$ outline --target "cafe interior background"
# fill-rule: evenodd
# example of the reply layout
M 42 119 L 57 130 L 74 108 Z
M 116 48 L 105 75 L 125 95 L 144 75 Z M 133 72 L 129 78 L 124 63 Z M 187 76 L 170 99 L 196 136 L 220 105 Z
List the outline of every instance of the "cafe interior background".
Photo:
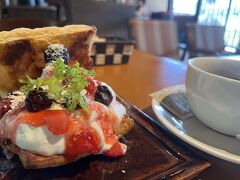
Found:
M 203 56 L 222 56 L 235 55 L 239 54 L 240 30 L 240 26 L 238 22 L 240 18 L 240 5 L 237 0 L 184 0 L 184 4 L 182 0 L 1 0 L 1 13 L 0 30 L 10 30 L 19 27 L 29 27 L 31 28 L 56 25 L 61 26 L 68 24 L 82 24 L 95 25 L 98 30 L 98 34 L 99 38 L 108 37 L 120 38 L 126 41 L 133 41 L 138 49 L 159 56 L 165 56 L 180 60 L 187 61 L 190 57 Z

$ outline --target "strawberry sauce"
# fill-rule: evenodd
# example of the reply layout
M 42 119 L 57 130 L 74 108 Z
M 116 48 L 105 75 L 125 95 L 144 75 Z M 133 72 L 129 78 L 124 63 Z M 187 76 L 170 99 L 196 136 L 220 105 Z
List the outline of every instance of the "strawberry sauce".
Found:
M 89 104 L 89 108 L 90 112 L 87 113 L 82 109 L 77 110 L 75 115 L 66 110 L 47 110 L 36 112 L 30 112 L 22 111 L 17 115 L 15 123 L 12 134 L 12 139 L 16 141 L 16 131 L 18 126 L 23 123 L 28 124 L 34 127 L 47 126 L 49 131 L 54 135 L 58 135 L 65 134 L 65 156 L 70 160 L 74 160 L 81 156 L 88 154 L 98 154 L 103 151 L 101 151 L 104 144 L 110 145 L 111 148 L 104 154 L 114 157 L 124 155 L 116 133 L 117 117 L 112 113 L 103 105 L 92 100 Z M 95 121 L 99 124 L 104 136 L 104 141 L 106 142 L 101 142 L 101 138 L 99 133 L 95 128 L 91 127 L 91 121 Z M 90 119 L 93 111 L 97 114 L 95 118 Z
M 94 128 L 88 127 L 87 128 L 86 124 L 81 121 L 76 119 L 71 125 L 68 132 L 65 134 L 66 140 L 66 147 L 65 154 L 68 159 L 73 160 L 77 159 L 77 157 L 83 155 L 91 153 L 92 154 L 98 154 L 100 151 L 100 138 L 98 134 Z

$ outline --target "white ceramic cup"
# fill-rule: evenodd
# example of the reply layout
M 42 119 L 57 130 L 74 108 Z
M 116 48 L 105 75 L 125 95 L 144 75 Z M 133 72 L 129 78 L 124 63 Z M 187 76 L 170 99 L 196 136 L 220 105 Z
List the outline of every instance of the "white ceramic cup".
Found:
M 221 133 L 233 136 L 240 137 L 240 61 L 235 60 L 216 58 L 208 57 L 192 58 L 189 61 L 186 79 L 186 96 L 190 106 L 192 110 L 199 120 L 209 127 Z

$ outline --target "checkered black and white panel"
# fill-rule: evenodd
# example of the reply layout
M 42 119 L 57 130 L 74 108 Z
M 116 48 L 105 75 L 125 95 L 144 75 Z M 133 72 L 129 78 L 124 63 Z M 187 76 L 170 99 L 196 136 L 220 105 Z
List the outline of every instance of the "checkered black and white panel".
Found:
M 133 50 L 134 46 L 132 43 L 127 44 L 125 43 L 114 43 L 116 44 L 111 43 L 107 44 L 108 43 L 95 43 L 93 46 L 91 54 L 95 65 L 100 65 L 119 64 L 123 64 L 128 62 L 129 57 L 131 54 Z

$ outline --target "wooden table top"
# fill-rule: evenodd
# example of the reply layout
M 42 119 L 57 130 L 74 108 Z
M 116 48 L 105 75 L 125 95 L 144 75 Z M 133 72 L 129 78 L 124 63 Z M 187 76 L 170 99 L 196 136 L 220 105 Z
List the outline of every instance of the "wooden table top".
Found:
M 119 65 L 115 65 L 97 66 L 93 69 L 96 71 L 96 79 L 101 80 L 105 82 L 111 86 L 115 92 L 127 100 L 141 109 L 148 107 L 151 103 L 151 99 L 149 96 L 150 93 L 157 91 L 165 87 L 173 85 L 180 84 L 184 83 L 186 69 L 186 65 L 179 61 L 173 60 L 169 58 L 162 58 L 143 52 L 136 50 L 135 49 L 128 63 L 128 64 Z
M 147 114 L 151 104 L 151 99 L 149 96 L 150 93 L 157 91 L 165 87 L 178 84 L 183 84 L 185 80 L 186 70 L 186 64 L 179 61 L 173 60 L 169 58 L 156 57 L 156 56 L 146 53 L 140 51 L 134 50 L 128 64 L 120 65 L 101 66 L 94 68 L 97 74 L 97 79 L 102 80 L 109 84 L 118 94 L 139 108 L 144 109 Z M 239 179 L 240 166 L 207 154 L 195 148 L 192 148 L 196 153 L 208 161 L 212 165 L 207 170 L 200 174 L 199 179 L 204 179 L 208 180 L 215 179 Z M 148 115 L 152 116 L 152 109 Z

